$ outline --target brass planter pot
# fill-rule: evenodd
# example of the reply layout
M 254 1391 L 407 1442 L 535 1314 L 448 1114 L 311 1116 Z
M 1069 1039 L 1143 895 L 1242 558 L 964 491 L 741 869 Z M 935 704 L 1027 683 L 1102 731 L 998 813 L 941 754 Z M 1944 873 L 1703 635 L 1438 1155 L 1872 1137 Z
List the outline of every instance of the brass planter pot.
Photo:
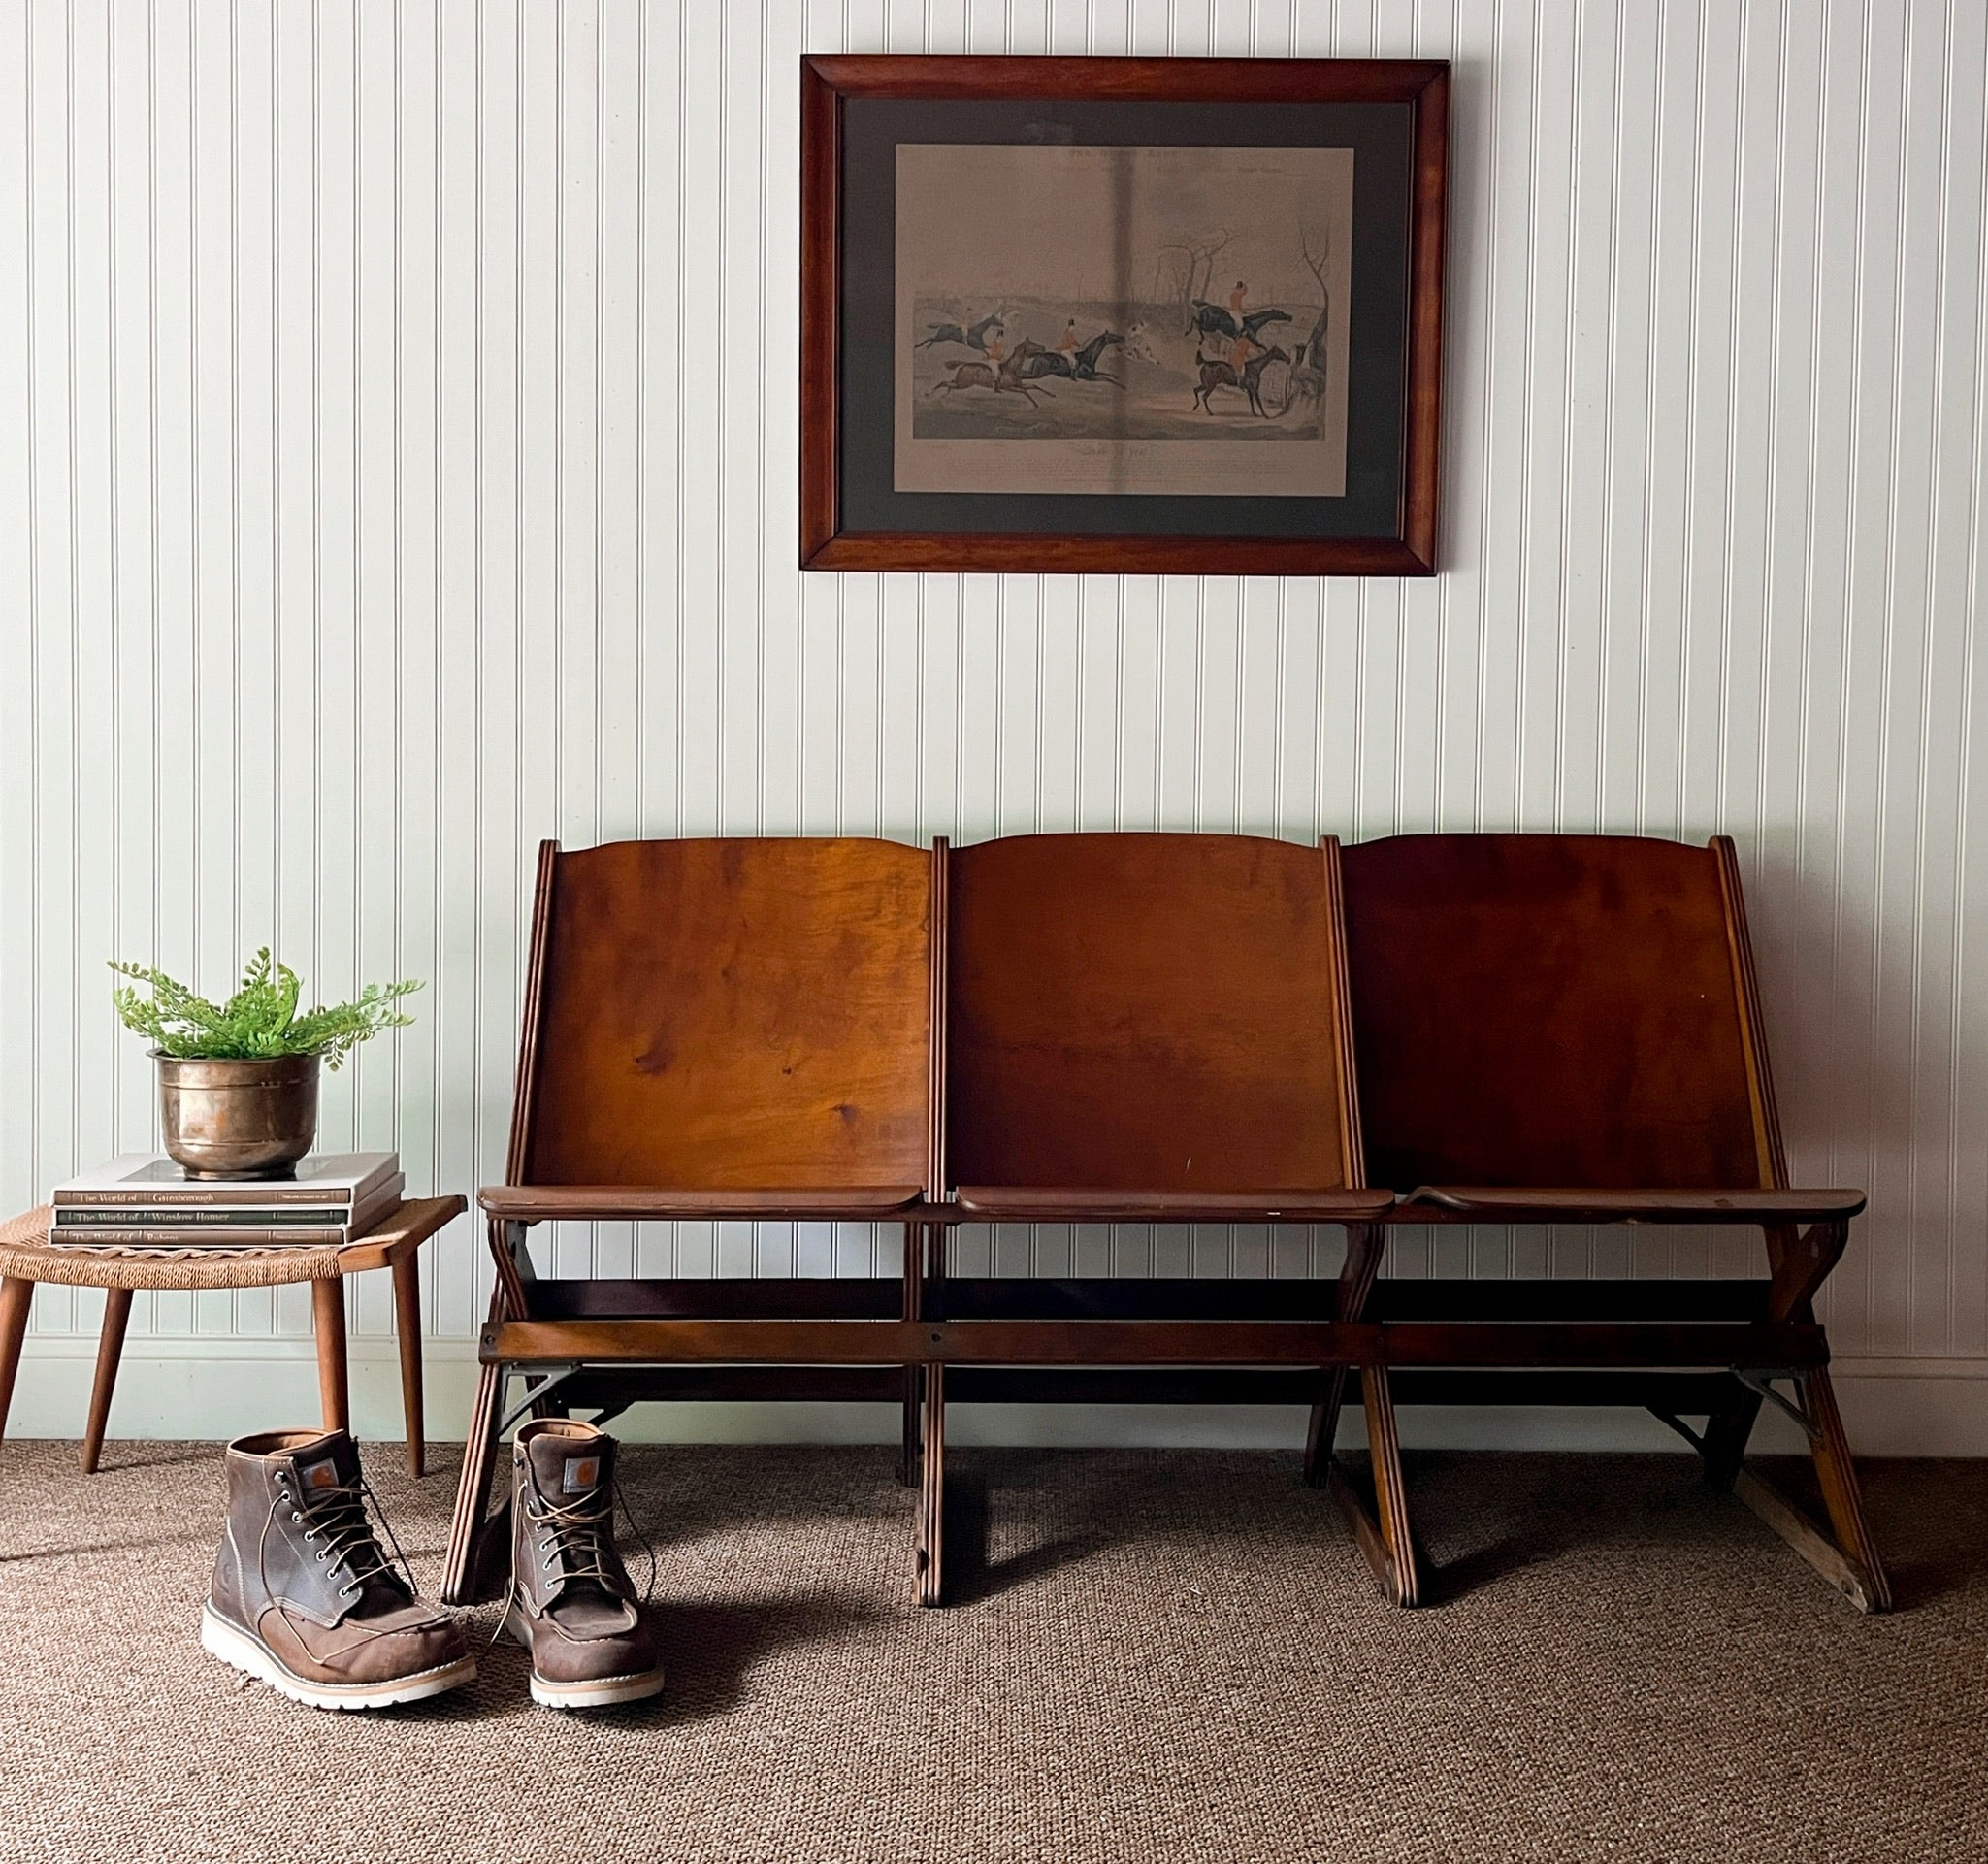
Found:
M 188 1060 L 156 1054 L 159 1075 L 164 1147 L 192 1178 L 285 1177 L 310 1151 L 316 1132 L 320 1058 L 313 1055 L 256 1060 Z

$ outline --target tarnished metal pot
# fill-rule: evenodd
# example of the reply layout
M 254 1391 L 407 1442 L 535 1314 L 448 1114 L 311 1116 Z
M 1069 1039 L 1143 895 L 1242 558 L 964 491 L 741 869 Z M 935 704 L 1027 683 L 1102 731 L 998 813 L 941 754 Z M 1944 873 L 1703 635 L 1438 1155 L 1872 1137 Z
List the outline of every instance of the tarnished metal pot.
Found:
M 317 1118 L 320 1058 L 314 1055 L 257 1060 L 189 1060 L 157 1055 L 165 1151 L 193 1178 L 284 1177 L 312 1147 Z

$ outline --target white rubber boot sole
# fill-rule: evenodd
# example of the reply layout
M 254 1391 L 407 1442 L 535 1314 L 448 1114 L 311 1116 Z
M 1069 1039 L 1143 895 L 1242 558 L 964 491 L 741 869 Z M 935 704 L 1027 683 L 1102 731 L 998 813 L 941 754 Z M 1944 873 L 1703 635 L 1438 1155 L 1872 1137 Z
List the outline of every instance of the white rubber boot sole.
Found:
M 647 1699 L 660 1693 L 665 1684 L 665 1673 L 660 1665 L 653 1670 L 581 1682 L 559 1683 L 541 1678 L 534 1667 L 531 1673 L 529 1687 L 532 1700 L 544 1706 L 571 1710 L 604 1707 Z M 530 1642 L 514 1606 L 507 1611 L 503 1628 L 530 1653 Z
M 478 1670 L 473 1653 L 446 1665 L 406 1677 L 371 1684 L 326 1684 L 300 1678 L 286 1668 L 265 1646 L 217 1615 L 210 1605 L 203 1607 L 201 1644 L 209 1653 L 235 1668 L 263 1682 L 286 1697 L 323 1711 L 354 1711 L 415 1702 L 434 1697 L 473 1680 Z
M 562 1684 L 545 1682 L 534 1671 L 529 1684 L 532 1699 L 541 1705 L 568 1710 L 597 1708 L 647 1699 L 661 1693 L 666 1680 L 660 1667 L 650 1672 L 579 1683 Z

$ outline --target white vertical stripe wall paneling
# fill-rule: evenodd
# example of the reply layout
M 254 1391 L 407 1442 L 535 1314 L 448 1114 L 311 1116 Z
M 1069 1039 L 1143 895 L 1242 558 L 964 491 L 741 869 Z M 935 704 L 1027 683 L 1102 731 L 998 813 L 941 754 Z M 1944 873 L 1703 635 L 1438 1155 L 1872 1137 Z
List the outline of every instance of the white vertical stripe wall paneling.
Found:
M 149 1063 L 110 1014 L 106 958 L 150 959 L 214 985 L 267 938 L 328 993 L 388 974 L 427 978 L 418 1025 L 329 1082 L 326 1142 L 400 1146 L 414 1184 L 470 1191 L 502 1169 L 533 847 L 643 834 L 858 832 L 918 838 L 1086 826 L 1365 835 L 1431 826 L 1734 834 L 1743 849 L 1795 1166 L 1808 1179 L 1869 1184 L 1874 1204 L 1827 1304 L 1840 1352 L 1988 1362 L 1988 864 L 1981 655 L 1988 13 L 1974 0 L 730 0 L 723 6 L 526 0 L 0 0 L 0 1198 L 21 1206 L 77 1164 L 154 1137 Z M 1443 574 L 1429 581 L 801 575 L 795 569 L 798 57 L 833 50 L 1443 56 L 1455 60 Z M 564 1272 L 888 1272 L 896 1239 L 863 1226 L 596 1226 L 548 1245 Z M 960 1237 L 961 1265 L 1128 1272 L 1330 1272 L 1337 1237 L 1047 1226 Z M 1737 1272 L 1747 1245 L 1726 1236 L 1483 1230 L 1401 1239 L 1398 1273 Z M 304 1302 L 249 1292 L 141 1303 L 134 1330 L 203 1338 L 303 1333 Z M 469 1337 L 488 1290 L 478 1239 L 461 1225 L 431 1257 L 429 1326 Z M 37 1330 L 89 1331 L 95 1297 L 45 1291 Z M 388 1329 L 386 1291 L 359 1289 L 357 1328 Z

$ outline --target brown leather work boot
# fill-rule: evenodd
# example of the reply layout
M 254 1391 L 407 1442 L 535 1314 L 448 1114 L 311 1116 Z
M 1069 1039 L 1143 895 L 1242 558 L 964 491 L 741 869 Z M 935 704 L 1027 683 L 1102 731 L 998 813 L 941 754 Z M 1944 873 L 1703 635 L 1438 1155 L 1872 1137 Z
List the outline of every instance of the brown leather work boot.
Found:
M 531 1696 L 539 1703 L 571 1709 L 636 1701 L 660 1692 L 664 1678 L 653 1641 L 643 1624 L 631 1582 L 613 1545 L 613 1439 L 589 1425 L 562 1420 L 539 1420 L 522 1427 L 513 1446 L 512 1586 L 505 1625 L 532 1655 Z
M 426 1604 L 382 1551 L 369 1517 L 357 1448 L 347 1433 L 300 1430 L 241 1437 L 226 1449 L 228 1514 L 202 1623 L 202 1644 L 209 1652 L 297 1700 L 321 1709 L 360 1709 L 422 1700 L 473 1680 L 477 1666 L 453 1621 Z

